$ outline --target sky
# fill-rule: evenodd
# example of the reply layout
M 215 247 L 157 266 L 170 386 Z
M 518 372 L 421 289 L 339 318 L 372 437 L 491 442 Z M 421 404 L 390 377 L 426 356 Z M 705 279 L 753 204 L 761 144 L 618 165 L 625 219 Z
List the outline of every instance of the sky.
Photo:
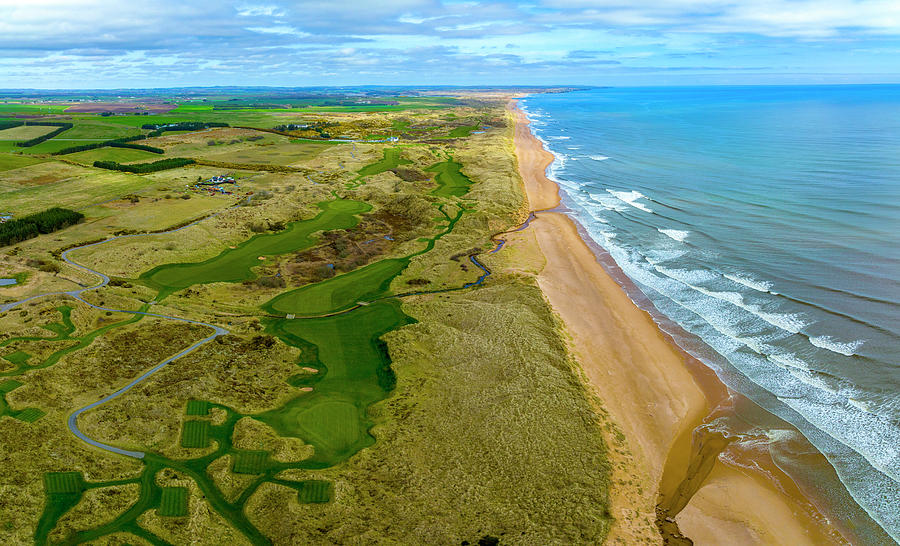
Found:
M 521 2 L 466 0 L 302 0 L 293 2 L 185 0 L 122 1 L 0 0 L 0 88 L 111 88 L 252 85 L 285 86 L 412 85 L 648 85 L 846 83 L 900 83 L 900 0 L 536 0 Z

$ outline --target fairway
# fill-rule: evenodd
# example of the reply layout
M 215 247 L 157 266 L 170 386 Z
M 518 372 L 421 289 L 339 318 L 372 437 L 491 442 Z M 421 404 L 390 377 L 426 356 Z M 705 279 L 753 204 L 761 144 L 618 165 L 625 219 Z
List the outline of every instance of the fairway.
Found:
M 316 448 L 310 463 L 332 465 L 342 461 L 375 441 L 367 431 L 371 425 L 365 408 L 387 396 L 394 384 L 393 373 L 390 368 L 390 360 L 380 339 L 385 333 L 412 322 L 401 310 L 398 301 L 386 300 L 347 313 L 325 318 L 298 320 L 281 319 L 272 321 L 267 329 L 287 343 L 296 345 L 311 344 L 317 348 L 318 356 L 317 366 L 324 372 L 324 377 L 315 384 L 313 392 L 296 397 L 281 408 L 262 414 L 257 417 L 271 426 L 282 435 L 299 437 Z
M 473 182 L 465 175 L 461 173 L 462 165 L 458 162 L 451 160 L 429 166 L 425 171 L 436 173 L 435 180 L 439 187 L 431 192 L 434 195 L 445 197 L 460 197 L 467 194 Z
M 264 307 L 275 312 L 290 313 L 302 316 L 313 316 L 346 309 L 355 305 L 358 301 L 369 300 L 386 292 L 392 279 L 408 265 L 408 259 L 390 259 L 380 261 L 351 272 L 335 277 L 327 281 L 310 285 L 284 293 L 275 298 Z
M 371 164 L 364 167 L 358 171 L 359 177 L 366 177 L 388 171 L 402 165 L 411 163 L 412 162 L 401 157 L 401 149 L 397 147 L 386 147 L 383 151 L 383 158 L 377 162 Z
M 253 278 L 252 268 L 260 264 L 259 256 L 274 256 L 307 248 L 316 243 L 315 233 L 324 230 L 347 229 L 356 225 L 359 221 L 357 215 L 371 210 L 371 206 L 363 202 L 337 199 L 316 204 L 323 211 L 314 218 L 290 223 L 284 231 L 257 235 L 245 241 L 233 249 L 227 249 L 217 256 L 203 262 L 170 264 L 157 267 L 141 275 L 141 279 L 160 291 L 160 298 L 192 285 L 219 282 L 236 282 Z

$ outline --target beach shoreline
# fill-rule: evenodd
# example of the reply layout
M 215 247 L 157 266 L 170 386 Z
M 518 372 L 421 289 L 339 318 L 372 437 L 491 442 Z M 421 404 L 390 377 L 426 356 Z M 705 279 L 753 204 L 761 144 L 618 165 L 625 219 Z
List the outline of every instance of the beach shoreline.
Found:
M 537 277 L 538 284 L 570 336 L 570 346 L 601 413 L 607 415 L 618 429 L 607 436 L 612 469 L 611 510 L 616 521 L 608 539 L 610 543 L 643 541 L 685 543 L 682 534 L 698 544 L 756 544 L 760 543 L 807 544 L 847 543 L 849 539 L 830 524 L 814 502 L 775 463 L 766 451 L 744 449 L 735 434 L 735 405 L 753 404 L 727 388 L 712 370 L 683 351 L 629 295 L 635 288 L 600 246 L 589 238 L 581 226 L 560 208 L 560 187 L 545 175 L 555 157 L 531 131 L 526 114 L 511 101 L 509 108 L 515 119 L 514 145 L 531 210 L 540 212 L 530 229 L 547 263 Z M 723 433 L 721 423 L 730 424 Z

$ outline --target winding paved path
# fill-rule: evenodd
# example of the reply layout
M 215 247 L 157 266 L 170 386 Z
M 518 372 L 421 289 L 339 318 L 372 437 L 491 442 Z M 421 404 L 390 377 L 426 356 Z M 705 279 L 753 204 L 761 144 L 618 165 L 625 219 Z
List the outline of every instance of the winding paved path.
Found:
M 209 327 L 215 330 L 213 334 L 195 343 L 151 368 L 125 386 L 111 394 L 72 413 L 68 418 L 67 425 L 71 433 L 88 444 L 107 451 L 139 459 L 144 459 L 145 452 L 127 450 L 99 442 L 87 436 L 78 428 L 77 419 L 83 413 L 100 406 L 122 395 L 172 362 L 188 354 L 219 336 L 229 333 L 227 329 L 211 324 L 173 316 L 155 313 L 108 308 L 92 304 L 81 297 L 84 292 L 98 289 L 107 285 L 110 279 L 107 275 L 78 263 L 69 258 L 69 253 L 81 249 L 108 243 L 117 239 L 173 233 L 192 226 L 212 216 L 208 216 L 181 227 L 164 232 L 123 235 L 69 249 L 62 253 L 61 257 L 66 263 L 91 274 L 98 276 L 102 281 L 98 284 L 69 291 L 53 292 L 35 295 L 15 302 L 0 305 L 0 313 L 6 312 L 35 299 L 56 295 L 67 295 L 93 308 L 100 310 L 161 318 Z

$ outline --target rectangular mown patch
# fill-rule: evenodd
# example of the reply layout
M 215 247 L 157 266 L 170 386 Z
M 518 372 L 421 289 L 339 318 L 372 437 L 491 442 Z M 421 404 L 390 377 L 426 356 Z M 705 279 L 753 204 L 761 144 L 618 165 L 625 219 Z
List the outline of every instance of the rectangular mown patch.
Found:
M 22 385 L 22 383 L 15 380 L 7 380 L 0 382 L 0 393 L 4 394 L 8 393 Z
M 209 421 L 195 420 L 184 422 L 181 440 L 181 446 L 185 448 L 204 448 L 209 446 L 209 439 L 210 425 Z
M 331 501 L 332 486 L 331 482 L 322 480 L 307 480 L 299 483 L 298 492 L 298 500 L 302 503 L 325 503 Z
M 26 362 L 32 355 L 20 350 L 3 356 L 3 358 L 11 363 L 18 365 Z
M 188 515 L 188 504 L 189 492 L 186 487 L 163 487 L 160 505 L 157 514 L 163 517 L 182 517 Z
M 45 490 L 48 495 L 73 494 L 80 493 L 84 488 L 84 482 L 81 473 L 77 472 L 49 472 L 44 474 L 44 480 Z
M 234 460 L 232 467 L 232 472 L 240 474 L 263 474 L 269 467 L 269 453 L 266 451 L 237 451 L 233 454 Z
M 207 416 L 209 412 L 209 402 L 204 400 L 191 400 L 187 402 L 186 415 L 191 416 Z
M 32 423 L 45 415 L 45 412 L 37 408 L 27 408 L 23 410 L 12 414 L 14 418 L 27 423 Z

